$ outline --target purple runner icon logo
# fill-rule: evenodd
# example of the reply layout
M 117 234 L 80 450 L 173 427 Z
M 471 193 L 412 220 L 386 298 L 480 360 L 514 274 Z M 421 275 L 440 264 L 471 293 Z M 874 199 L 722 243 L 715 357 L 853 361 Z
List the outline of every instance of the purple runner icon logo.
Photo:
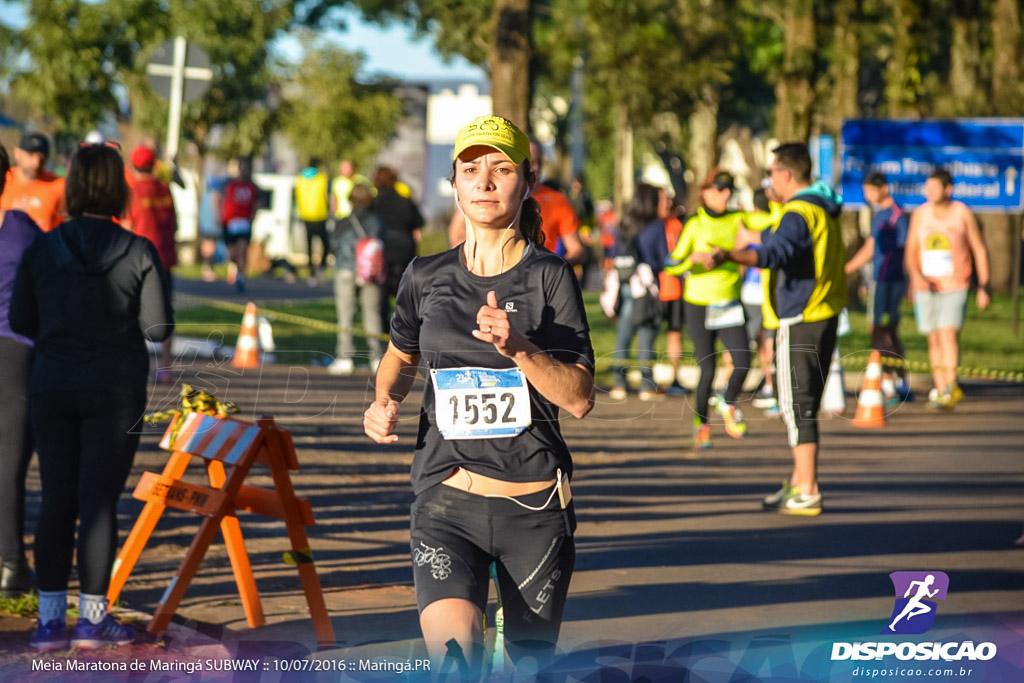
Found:
M 936 617 L 937 603 L 933 600 L 944 600 L 948 589 L 949 579 L 945 573 L 938 571 L 904 571 L 890 573 L 896 597 L 894 607 L 889 621 L 882 633 L 891 634 L 923 634 L 931 628 Z

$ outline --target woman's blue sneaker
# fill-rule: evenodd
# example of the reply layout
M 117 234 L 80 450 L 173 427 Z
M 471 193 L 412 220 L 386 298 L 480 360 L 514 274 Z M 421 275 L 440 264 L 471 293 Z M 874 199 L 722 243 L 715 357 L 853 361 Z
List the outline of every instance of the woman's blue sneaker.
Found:
M 79 619 L 74 630 L 71 641 L 71 646 L 84 649 L 96 649 L 112 645 L 120 646 L 132 643 L 135 639 L 135 631 L 130 627 L 121 624 L 108 614 L 99 624 L 94 624 L 86 619 Z
M 30 641 L 31 647 L 41 652 L 68 648 L 68 640 L 65 622 L 61 620 L 55 619 L 44 624 L 40 622 L 36 630 L 32 635 Z

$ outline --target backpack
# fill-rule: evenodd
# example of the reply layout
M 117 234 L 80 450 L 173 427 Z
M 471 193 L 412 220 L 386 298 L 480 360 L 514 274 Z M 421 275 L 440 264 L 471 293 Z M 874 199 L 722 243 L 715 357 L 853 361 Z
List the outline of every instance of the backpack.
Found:
M 366 284 L 381 285 L 386 281 L 387 272 L 384 246 L 384 242 L 378 238 L 368 236 L 357 216 L 353 213 L 348 217 L 355 227 L 360 236 L 355 246 L 355 271 L 356 283 L 361 286 Z

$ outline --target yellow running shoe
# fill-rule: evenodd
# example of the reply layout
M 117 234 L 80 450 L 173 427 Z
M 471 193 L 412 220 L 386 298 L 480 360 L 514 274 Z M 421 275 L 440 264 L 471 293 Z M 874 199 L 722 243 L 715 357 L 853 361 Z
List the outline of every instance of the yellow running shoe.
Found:
M 711 432 L 710 425 L 701 423 L 699 418 L 695 418 L 693 432 L 693 447 L 696 449 L 709 449 L 712 447 L 711 438 Z
M 724 421 L 727 434 L 735 439 L 740 439 L 744 438 L 747 432 L 747 426 L 743 419 L 742 412 L 734 406 L 723 402 L 718 403 L 716 407 L 717 412 L 721 415 Z

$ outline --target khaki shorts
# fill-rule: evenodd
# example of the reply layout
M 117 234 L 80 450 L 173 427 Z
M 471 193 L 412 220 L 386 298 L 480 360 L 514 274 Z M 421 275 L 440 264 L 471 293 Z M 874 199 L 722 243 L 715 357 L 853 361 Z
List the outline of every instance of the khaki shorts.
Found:
M 968 291 L 963 290 L 948 292 L 914 291 L 914 309 L 918 329 L 921 334 L 926 334 L 944 328 L 961 329 L 964 321 Z

